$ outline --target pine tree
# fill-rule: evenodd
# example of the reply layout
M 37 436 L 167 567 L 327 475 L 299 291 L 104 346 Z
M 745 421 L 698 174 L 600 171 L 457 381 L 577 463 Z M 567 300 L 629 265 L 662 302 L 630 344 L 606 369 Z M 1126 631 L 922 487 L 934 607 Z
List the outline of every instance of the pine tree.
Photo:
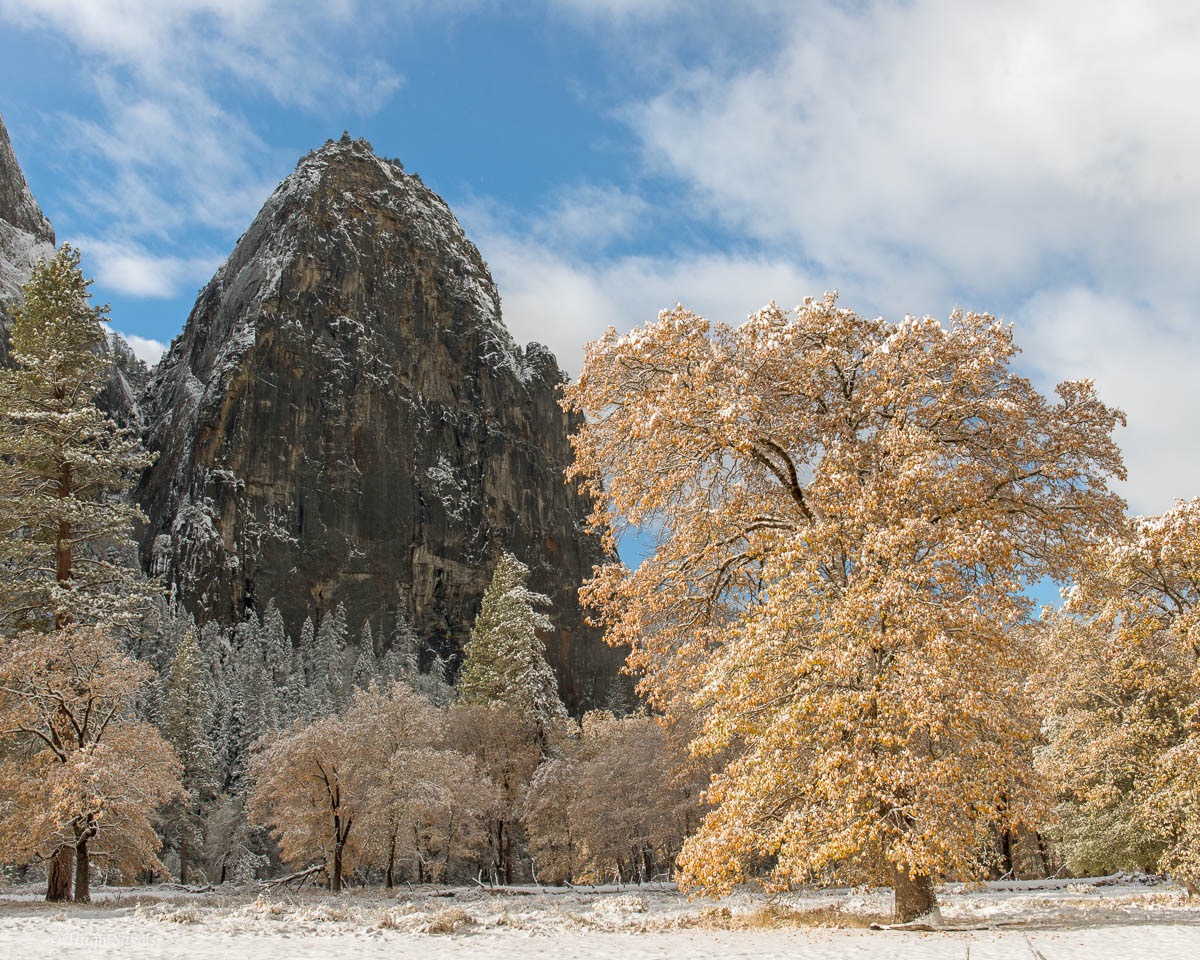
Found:
M 246 785 L 245 780 L 249 741 L 249 724 L 246 717 L 243 703 L 239 697 L 233 697 L 225 716 L 220 741 L 220 757 L 223 768 L 223 792 L 233 796 L 240 796 L 244 793 Z
M 273 599 L 270 599 L 263 617 L 264 655 L 272 682 L 277 690 L 281 690 L 286 686 L 292 662 L 292 645 L 287 633 L 283 619 Z
M 364 623 L 359 645 L 359 653 L 352 672 L 352 686 L 357 689 L 367 689 L 373 681 L 378 678 L 379 667 L 375 653 L 373 636 L 369 621 Z
M 316 684 L 316 673 L 319 656 L 317 647 L 315 626 L 311 618 L 306 618 L 302 626 L 298 646 L 299 659 L 303 666 L 304 672 L 303 681 L 307 688 Z
M 286 727 L 297 720 L 307 722 L 313 718 L 315 714 L 306 675 L 307 665 L 305 659 L 304 647 L 300 646 L 293 651 L 291 668 L 283 694 L 280 713 L 281 727 Z M 311 622 L 306 620 L 306 626 L 311 629 Z
M 333 612 L 323 617 L 317 631 L 315 646 L 315 654 L 312 664 L 313 676 L 309 679 L 321 716 L 336 712 L 346 701 L 346 688 L 344 664 L 347 635 L 346 612 L 343 604 L 339 604 Z
M 506 552 L 500 557 L 465 649 L 465 658 L 458 686 L 459 699 L 465 703 L 504 704 L 535 721 L 547 744 L 549 728 L 565 719 L 566 713 L 558 694 L 557 681 L 546 659 L 544 644 L 537 631 L 551 629 L 551 620 L 535 608 L 549 602 L 548 597 L 528 590 L 529 569 L 512 554 Z
M 11 330 L 14 370 L 0 370 L 0 562 L 7 572 L 0 585 L 0 622 L 9 627 L 61 628 L 72 622 L 128 630 L 138 622 L 154 589 L 136 570 L 136 547 L 131 536 L 132 523 L 142 514 L 124 495 L 137 475 L 153 461 L 132 431 L 124 430 L 95 406 L 94 399 L 103 385 L 108 362 L 104 355 L 106 307 L 93 307 L 76 251 L 65 244 L 51 260 L 38 265 L 24 291 L 24 305 L 16 310 Z
M 197 634 L 194 627 L 184 635 L 177 649 L 166 680 L 163 710 L 163 732 L 168 742 L 174 747 L 182 765 L 182 783 L 185 793 L 171 811 L 177 834 L 180 883 L 186 883 L 190 854 L 202 848 L 205 809 L 215 797 L 217 786 L 217 759 L 207 732 L 205 723 L 212 699 L 208 675 L 201 658 Z
M 276 729 L 279 725 L 278 706 L 275 689 L 264 661 L 260 658 L 256 658 L 245 664 L 241 675 L 240 694 L 247 723 L 247 745 L 251 744 L 261 736 Z
M 385 670 L 389 678 L 396 679 L 405 674 L 415 674 L 419 668 L 419 657 L 421 642 L 414 629 L 408 616 L 406 604 L 401 599 L 392 633 L 391 641 L 384 659 Z

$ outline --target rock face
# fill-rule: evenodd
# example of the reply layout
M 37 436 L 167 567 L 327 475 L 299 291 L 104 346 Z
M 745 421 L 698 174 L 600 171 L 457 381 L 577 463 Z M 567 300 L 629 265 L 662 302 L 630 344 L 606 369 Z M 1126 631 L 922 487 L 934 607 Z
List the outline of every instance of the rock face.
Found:
M 571 423 L 555 402 L 562 376 L 553 356 L 537 343 L 518 349 L 502 324 L 497 290 L 477 249 L 467 240 L 447 204 L 397 163 L 375 157 L 368 143 L 344 138 L 306 156 L 269 199 L 224 265 L 201 293 L 183 331 L 150 377 L 143 405 L 149 447 L 160 455 L 137 494 L 150 521 L 143 538 L 143 560 L 199 618 L 233 623 L 274 598 L 292 631 L 344 602 L 354 637 L 362 621 L 387 638 L 401 609 L 438 653 L 453 658 L 462 650 L 499 551 L 509 549 L 532 568 L 532 587 L 551 595 L 556 629 L 547 644 L 570 707 L 599 704 L 622 659 L 584 625 L 575 591 L 603 555 L 599 543 L 581 530 L 589 506 L 563 481 Z
M 33 267 L 40 259 L 53 257 L 55 250 L 55 236 L 53 228 L 33 197 L 12 148 L 5 125 L 0 117 L 0 364 L 7 365 L 9 348 L 8 335 L 12 306 L 20 300 L 22 286 L 30 279 Z

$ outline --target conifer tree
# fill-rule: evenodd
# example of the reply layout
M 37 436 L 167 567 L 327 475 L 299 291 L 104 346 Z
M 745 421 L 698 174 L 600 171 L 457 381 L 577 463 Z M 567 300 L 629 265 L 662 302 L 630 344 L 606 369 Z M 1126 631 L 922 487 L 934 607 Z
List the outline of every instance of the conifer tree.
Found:
M 106 307 L 92 307 L 78 252 L 65 244 L 51 260 L 38 265 L 24 291 L 24 304 L 15 311 L 11 332 L 14 369 L 0 371 L 0 560 L 7 572 L 0 585 L 0 622 L 9 627 L 61 628 L 72 622 L 128 629 L 139 620 L 154 586 L 137 573 L 131 526 L 142 514 L 123 494 L 151 460 L 134 432 L 122 429 L 94 405 L 109 363 L 104 355 Z
M 336 712 L 346 701 L 346 681 L 344 665 L 347 636 L 346 612 L 343 604 L 339 604 L 335 610 L 322 618 L 316 634 L 313 674 L 310 681 L 320 712 L 324 715 Z
M 303 680 L 306 687 L 310 689 L 316 686 L 320 657 L 317 645 L 316 629 L 311 617 L 306 617 L 301 629 L 298 648 L 299 659 L 303 666 L 304 673 Z
M 293 651 L 291 668 L 284 691 L 280 714 L 281 727 L 285 727 L 297 720 L 307 722 L 315 716 L 311 700 L 310 689 L 306 680 L 307 666 L 303 647 L 298 647 Z M 306 621 L 306 627 L 311 628 L 311 621 Z
M 246 735 L 248 743 L 252 743 L 264 734 L 277 729 L 279 722 L 276 693 L 266 664 L 262 658 L 252 657 L 249 662 L 243 665 L 240 677 L 239 693 L 247 723 Z
M 406 675 L 415 675 L 419 669 L 419 657 L 420 641 L 407 615 L 406 608 L 402 602 L 393 630 L 390 645 L 383 659 L 383 670 L 388 679 L 398 679 Z
M 163 710 L 163 732 L 168 742 L 174 747 L 182 766 L 181 780 L 184 794 L 173 806 L 169 818 L 175 824 L 179 858 L 179 880 L 187 884 L 189 857 L 202 846 L 205 810 L 217 794 L 217 759 L 204 724 L 212 701 L 209 679 L 201 658 L 196 630 L 192 628 L 184 635 L 177 649 L 166 680 Z
M 223 769 L 222 791 L 234 797 L 243 795 L 246 786 L 245 779 L 248 749 L 251 740 L 249 726 L 241 698 L 235 696 L 231 700 L 225 716 L 220 741 L 220 757 Z
M 364 623 L 359 645 L 359 653 L 354 665 L 352 673 L 352 684 L 355 689 L 367 689 L 373 680 L 378 679 L 379 667 L 375 653 L 373 636 L 369 622 Z
M 500 557 L 465 649 L 465 658 L 458 686 L 459 699 L 465 703 L 505 705 L 532 719 L 541 731 L 544 745 L 548 742 L 547 731 L 566 717 L 553 671 L 546 660 L 545 645 L 537 631 L 551 629 L 551 620 L 536 608 L 549 602 L 548 598 L 528 589 L 529 568 L 507 551 Z
M 282 617 L 273 599 L 270 599 L 263 617 L 262 628 L 264 643 L 264 654 L 272 684 L 278 691 L 286 686 L 292 662 L 292 646 Z

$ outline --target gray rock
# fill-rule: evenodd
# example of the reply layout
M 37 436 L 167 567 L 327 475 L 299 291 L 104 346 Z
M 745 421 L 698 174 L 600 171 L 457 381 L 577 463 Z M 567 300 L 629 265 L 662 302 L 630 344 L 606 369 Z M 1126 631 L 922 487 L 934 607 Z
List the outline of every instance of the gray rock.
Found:
M 603 554 L 599 541 L 582 530 L 590 505 L 564 482 L 572 422 L 556 403 L 563 375 L 551 353 L 539 345 L 518 348 L 502 323 L 499 296 L 484 262 L 443 200 L 397 163 L 375 157 L 368 142 L 343 138 L 309 154 L 274 192 L 227 260 L 200 294 L 183 331 L 151 375 L 143 400 L 147 445 L 160 455 L 137 494 L 150 522 L 142 538 L 143 560 L 199 619 L 236 622 L 274 598 L 294 635 L 305 615 L 317 618 L 345 603 L 353 637 L 364 619 L 387 638 L 400 610 L 407 610 L 418 633 L 452 663 L 460 655 L 500 550 L 509 549 L 532 568 L 532 588 L 551 595 L 556 628 L 547 645 L 567 702 L 574 709 L 601 704 L 622 658 L 583 623 L 576 590 Z
M 21 300 L 21 289 L 31 276 L 34 265 L 40 260 L 52 257 L 55 251 L 55 237 L 53 228 L 33 197 L 13 150 L 2 118 L 0 118 L 0 364 L 8 365 L 9 341 L 8 336 L 13 306 Z

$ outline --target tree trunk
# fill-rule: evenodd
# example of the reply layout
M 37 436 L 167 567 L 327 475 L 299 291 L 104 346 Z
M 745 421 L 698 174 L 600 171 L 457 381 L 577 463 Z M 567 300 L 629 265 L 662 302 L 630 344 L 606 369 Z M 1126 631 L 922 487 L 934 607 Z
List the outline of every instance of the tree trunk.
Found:
M 180 884 L 186 885 L 188 881 L 187 876 L 188 870 L 187 847 L 186 831 L 181 833 L 179 840 L 179 856 L 180 860 L 179 879 Z
M 894 882 L 894 910 L 893 923 L 906 923 L 935 911 L 937 903 L 931 877 L 924 875 L 911 876 L 905 866 L 893 868 Z
M 88 835 L 86 832 L 77 842 L 75 850 L 75 878 L 74 901 L 78 903 L 90 903 L 90 865 L 88 849 Z
M 65 901 L 70 900 L 72 892 L 72 879 L 74 852 L 72 847 L 64 845 L 60 847 L 50 861 L 46 901 Z
M 385 873 L 385 888 L 389 890 L 393 889 L 394 885 L 394 874 L 396 850 L 396 838 L 393 833 L 389 841 L 388 855 Z
M 341 892 L 342 886 L 342 862 L 343 848 L 339 843 L 335 848 L 330 878 L 330 892 L 337 893 Z
M 1006 876 L 1017 880 L 1016 865 L 1014 858 L 1014 850 L 1013 835 L 1010 829 L 1004 828 L 1001 832 L 1001 848 L 1003 872 L 1001 878 Z
M 505 872 L 505 823 L 503 819 L 499 819 L 497 822 L 495 846 L 495 865 L 494 874 L 497 880 L 502 883 Z
M 71 522 L 61 519 L 57 524 L 55 549 L 56 555 L 56 583 L 65 584 L 71 579 L 73 558 L 71 536 L 72 531 Z M 57 493 L 59 498 L 64 499 L 72 495 L 72 464 L 64 463 L 61 468 Z M 58 611 L 55 616 L 55 626 L 59 631 L 71 623 L 71 615 Z

